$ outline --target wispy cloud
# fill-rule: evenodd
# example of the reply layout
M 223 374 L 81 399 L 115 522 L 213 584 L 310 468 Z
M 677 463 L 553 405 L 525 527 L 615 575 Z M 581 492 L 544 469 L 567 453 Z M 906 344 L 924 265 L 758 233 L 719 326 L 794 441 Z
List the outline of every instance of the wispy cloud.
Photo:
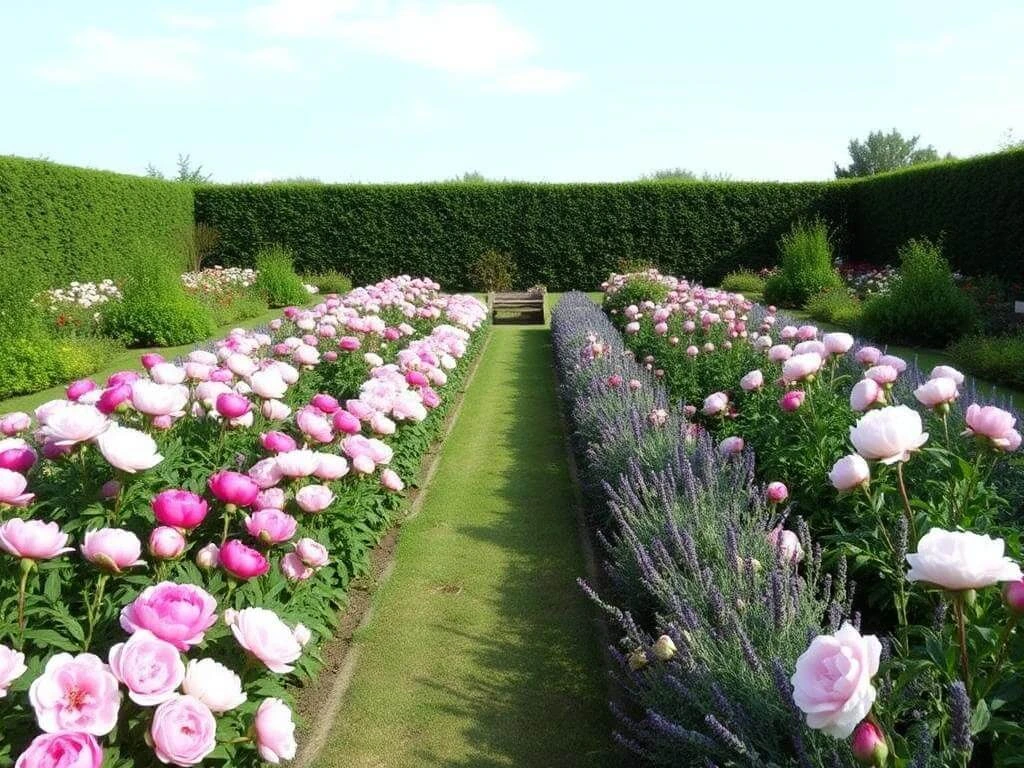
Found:
M 564 91 L 572 87 L 581 81 L 582 77 L 579 73 L 569 71 L 539 67 L 534 67 L 513 72 L 497 78 L 492 85 L 492 89 L 513 93 L 556 93 Z
M 161 16 L 164 23 L 172 28 L 196 31 L 207 31 L 213 29 L 219 25 L 217 19 L 211 16 L 197 14 L 179 13 L 166 13 Z
M 79 83 L 104 78 L 113 78 L 184 83 L 199 79 L 197 60 L 202 47 L 193 40 L 182 37 L 125 37 L 106 30 L 90 27 L 74 36 L 70 56 L 45 64 L 37 70 L 39 77 L 56 82 Z

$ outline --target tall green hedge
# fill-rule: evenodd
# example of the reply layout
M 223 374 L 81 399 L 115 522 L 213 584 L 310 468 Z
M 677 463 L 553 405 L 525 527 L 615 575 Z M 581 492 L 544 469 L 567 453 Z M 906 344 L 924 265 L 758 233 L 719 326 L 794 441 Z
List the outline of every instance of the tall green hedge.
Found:
M 866 178 L 849 186 L 849 247 L 852 254 L 862 260 L 880 264 L 896 263 L 896 251 L 912 238 L 942 239 L 943 251 L 956 269 L 968 274 L 996 274 L 1020 277 L 1024 272 L 1024 149 L 959 161 L 949 161 Z
M 542 283 L 556 290 L 598 285 L 622 259 L 648 260 L 670 272 L 713 281 L 737 266 L 759 267 L 775 262 L 777 240 L 795 218 L 821 214 L 842 228 L 845 223 L 844 185 L 820 183 L 649 183 L 571 184 L 263 185 L 205 186 L 196 191 L 196 218 L 221 232 L 217 259 L 226 264 L 250 264 L 258 247 L 278 242 L 294 250 L 300 271 L 341 270 L 360 284 L 398 273 L 426 274 L 451 287 L 469 287 L 468 273 L 471 261 L 492 248 L 513 258 L 521 286 Z
M 190 185 L 60 165 L 46 161 L 0 156 L 0 263 L 3 267 L 3 280 L 15 275 L 24 288 L 33 290 L 79 280 L 121 276 L 126 255 L 146 247 L 175 259 L 183 258 L 179 239 L 193 226 L 194 196 Z

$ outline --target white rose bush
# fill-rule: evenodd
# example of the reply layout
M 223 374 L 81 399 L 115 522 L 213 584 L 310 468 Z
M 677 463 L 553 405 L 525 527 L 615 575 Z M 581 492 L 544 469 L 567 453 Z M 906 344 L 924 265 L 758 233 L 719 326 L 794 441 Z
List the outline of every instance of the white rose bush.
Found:
M 351 580 L 368 568 L 370 552 L 402 506 L 401 490 L 415 475 L 484 336 L 487 308 L 474 297 L 444 294 L 433 280 L 403 276 L 338 295 L 326 295 L 312 308 L 288 308 L 266 328 L 238 331 L 177 361 L 143 354 L 141 370 L 121 370 L 102 381 L 80 380 L 33 412 L 0 414 L 0 757 L 1 765 L 50 766 L 254 765 L 291 760 L 298 750 L 292 706 L 295 685 L 316 676 L 321 663 L 317 647 L 332 636 Z M 238 270 L 194 277 L 196 290 L 243 286 L 254 277 Z
M 620 742 L 654 765 L 711 764 L 977 766 L 1013 764 L 1024 745 L 1024 702 L 1017 693 L 1024 682 L 1024 653 L 1018 621 L 1024 610 L 1019 524 L 1024 494 L 1017 415 L 1009 404 L 987 401 L 949 365 L 922 372 L 914 364 L 843 333 L 825 333 L 735 295 L 650 271 L 609 278 L 602 312 L 570 296 L 552 319 L 559 367 L 587 492 L 605 515 L 599 522 L 608 549 L 610 594 L 591 593 L 622 629 L 619 676 L 634 706 L 620 708 Z M 673 642 L 670 656 L 657 641 L 665 635 Z

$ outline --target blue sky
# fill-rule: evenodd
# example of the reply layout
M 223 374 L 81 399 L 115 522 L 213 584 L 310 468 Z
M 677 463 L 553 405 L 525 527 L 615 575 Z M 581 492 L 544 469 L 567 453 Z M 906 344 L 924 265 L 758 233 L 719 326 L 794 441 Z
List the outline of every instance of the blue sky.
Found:
M 817 2 L 630 2 L 559 0 L 412 2 L 401 0 L 236 0 L 199 2 L 38 0 L 4 3 L 0 15 L 4 116 L 0 125 L 0 152 L 140 174 L 149 162 L 171 173 L 178 152 L 188 152 L 221 182 L 310 175 L 328 181 L 410 181 L 449 178 L 474 169 L 490 177 L 554 181 L 626 180 L 666 167 L 680 166 L 745 179 L 828 179 L 835 161 L 845 161 L 848 138 L 892 127 L 959 156 L 994 151 L 1008 128 L 1024 138 L 1024 5 L 1019 2 L 901 1 Z

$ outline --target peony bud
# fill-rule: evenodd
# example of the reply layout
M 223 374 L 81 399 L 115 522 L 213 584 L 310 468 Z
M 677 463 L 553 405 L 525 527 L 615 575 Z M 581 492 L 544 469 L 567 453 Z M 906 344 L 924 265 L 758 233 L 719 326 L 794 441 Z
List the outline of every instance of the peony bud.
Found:
M 881 768 L 886 765 L 888 756 L 888 748 L 884 734 L 879 727 L 869 720 L 863 720 L 854 730 L 851 741 L 851 749 L 855 758 L 860 765 Z
M 663 634 L 657 640 L 652 647 L 652 651 L 657 659 L 664 662 L 670 660 L 676 654 L 677 648 L 672 639 L 667 634 Z

